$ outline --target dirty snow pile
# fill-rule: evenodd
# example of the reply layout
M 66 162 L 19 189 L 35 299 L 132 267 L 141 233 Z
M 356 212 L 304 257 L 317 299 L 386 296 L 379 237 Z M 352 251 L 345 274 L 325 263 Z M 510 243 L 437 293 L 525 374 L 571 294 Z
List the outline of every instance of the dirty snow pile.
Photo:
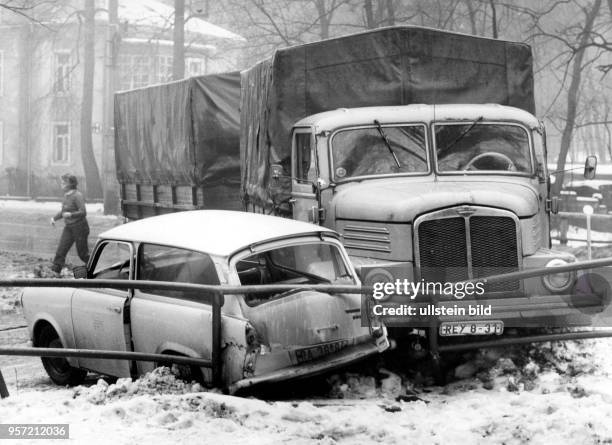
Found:
M 485 350 L 474 354 L 452 371 L 457 375 L 469 370 L 465 376 L 443 387 L 419 386 L 394 372 L 382 369 L 375 376 L 353 373 L 342 373 L 330 377 L 331 398 L 286 402 L 270 402 L 203 391 L 200 385 L 177 380 L 168 368 L 160 368 L 137 380 L 120 379 L 110 384 L 102 380 L 89 387 L 55 389 L 49 386 L 16 390 L 8 379 L 11 397 L 0 401 L 0 418 L 3 423 L 70 423 L 70 436 L 79 443 L 150 444 L 181 443 L 257 444 L 284 443 L 413 443 L 612 443 L 612 340 L 590 340 L 512 350 L 504 355 Z

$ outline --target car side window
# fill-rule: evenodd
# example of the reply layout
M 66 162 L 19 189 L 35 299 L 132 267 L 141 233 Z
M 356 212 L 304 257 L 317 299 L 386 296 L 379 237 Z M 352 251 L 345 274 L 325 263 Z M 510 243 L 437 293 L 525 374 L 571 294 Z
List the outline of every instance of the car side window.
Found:
M 210 256 L 204 253 L 166 246 L 151 244 L 141 244 L 138 255 L 137 280 L 163 281 L 213 285 L 220 284 L 216 269 Z M 178 298 L 197 298 L 198 292 L 153 289 L 145 292 L 154 294 Z
M 128 280 L 130 276 L 131 254 L 131 249 L 129 243 L 110 241 L 103 244 L 94 264 L 92 276 L 98 279 L 111 279 Z

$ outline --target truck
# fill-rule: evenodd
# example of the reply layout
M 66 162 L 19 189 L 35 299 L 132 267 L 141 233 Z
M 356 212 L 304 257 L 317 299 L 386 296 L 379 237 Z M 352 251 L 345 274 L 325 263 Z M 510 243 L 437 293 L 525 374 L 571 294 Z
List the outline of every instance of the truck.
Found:
M 223 203 L 192 200 L 190 206 L 239 205 L 244 211 L 279 215 L 324 226 L 338 231 L 364 283 L 394 282 L 451 283 L 477 280 L 502 274 L 567 265 L 577 262 L 573 254 L 551 250 L 550 217 L 558 210 L 559 200 L 550 193 L 545 126 L 535 116 L 532 54 L 529 45 L 419 27 L 400 25 L 278 50 L 272 56 L 241 73 L 239 133 L 240 194 Z M 565 270 L 555 274 L 486 283 L 484 293 L 495 314 L 490 317 L 437 318 L 434 331 L 443 336 L 500 334 L 506 326 L 553 326 L 590 323 L 585 314 L 602 310 L 604 298 L 594 292 L 576 300 L 577 271 Z M 118 178 L 123 188 L 145 186 L 123 175 L 122 156 L 133 151 L 133 139 L 122 137 L 123 119 L 134 119 L 139 110 L 125 107 L 116 113 Z M 163 212 L 177 209 L 160 206 L 155 191 L 136 200 L 123 196 L 124 215 L 132 217 L 145 206 Z M 140 94 L 145 101 L 161 86 L 116 96 L 120 105 L 127 94 Z M 151 154 L 173 153 L 177 148 L 151 145 Z M 588 157 L 584 174 L 593 176 L 597 159 Z M 198 196 L 201 178 L 194 175 L 191 184 L 194 198 Z M 143 138 L 156 119 L 141 121 Z M 446 304 L 467 303 L 454 295 L 446 295 Z M 160 113 L 174 112 L 174 99 L 168 96 L 169 103 Z M 384 322 L 402 324 L 397 318 L 387 317 Z M 143 165 L 149 179 L 156 177 Z M 413 335 L 415 330 L 404 329 L 399 331 Z

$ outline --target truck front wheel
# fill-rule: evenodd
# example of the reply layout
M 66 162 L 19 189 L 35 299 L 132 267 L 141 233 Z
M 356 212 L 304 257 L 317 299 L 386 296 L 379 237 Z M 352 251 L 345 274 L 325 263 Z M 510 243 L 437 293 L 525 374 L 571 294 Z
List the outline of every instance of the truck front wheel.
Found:
M 63 386 L 68 385 L 73 386 L 82 383 L 87 373 L 85 370 L 72 367 L 64 357 L 40 357 L 45 370 L 53 382 Z M 63 348 L 60 338 L 52 326 L 44 326 L 41 330 L 37 340 L 37 347 L 48 348 Z

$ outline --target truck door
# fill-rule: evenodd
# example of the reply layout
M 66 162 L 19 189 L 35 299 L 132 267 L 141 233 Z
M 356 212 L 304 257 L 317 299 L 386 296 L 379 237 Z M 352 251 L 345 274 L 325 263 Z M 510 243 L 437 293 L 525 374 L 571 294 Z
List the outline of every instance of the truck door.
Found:
M 317 223 L 318 221 L 318 205 L 314 187 L 315 181 L 317 180 L 316 155 L 314 148 L 315 141 L 313 131 L 309 128 L 299 128 L 294 131 L 292 144 L 293 148 L 292 153 L 292 197 L 293 219 Z
M 130 351 L 129 320 L 125 319 L 126 304 L 131 294 L 131 290 L 121 289 L 87 289 L 83 288 L 75 291 L 72 298 L 72 316 L 76 347 L 80 349 L 89 349 L 119 351 Z M 90 278 L 105 279 L 129 280 L 133 273 L 133 252 L 131 244 L 117 241 L 109 241 L 99 245 L 94 254 L 94 260 L 91 266 Z M 79 366 L 105 374 L 121 377 L 130 377 L 130 362 L 126 360 L 119 360 L 79 358 Z

